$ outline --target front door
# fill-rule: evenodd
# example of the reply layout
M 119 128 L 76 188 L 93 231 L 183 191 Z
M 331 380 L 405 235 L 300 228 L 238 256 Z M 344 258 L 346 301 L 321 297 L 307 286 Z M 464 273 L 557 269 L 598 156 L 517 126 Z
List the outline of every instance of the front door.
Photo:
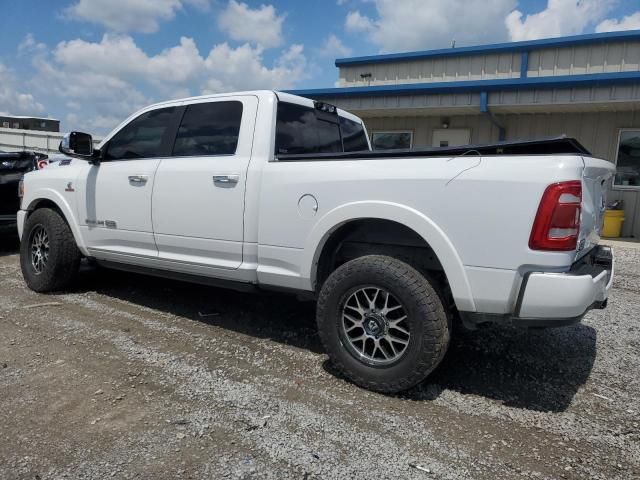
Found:
M 244 227 L 245 184 L 251 155 L 253 137 L 258 101 L 255 96 L 239 96 L 205 100 L 187 105 L 177 133 L 171 156 L 161 160 L 156 175 L 152 204 L 153 229 L 160 259 L 171 262 L 181 270 L 191 271 L 187 265 L 204 266 L 225 269 L 237 269 L 242 262 Z
M 469 145 L 470 141 L 470 129 L 448 128 L 446 129 L 434 129 L 433 132 L 432 147 L 449 147 L 465 145 Z
M 81 229 L 87 245 L 92 254 L 99 258 L 117 259 L 119 255 L 157 257 L 151 218 L 151 206 L 154 178 L 162 156 L 175 131 L 175 120 L 181 111 L 180 107 L 169 107 L 145 112 L 120 129 L 104 146 L 100 165 L 85 164 L 75 182 L 75 187 Z

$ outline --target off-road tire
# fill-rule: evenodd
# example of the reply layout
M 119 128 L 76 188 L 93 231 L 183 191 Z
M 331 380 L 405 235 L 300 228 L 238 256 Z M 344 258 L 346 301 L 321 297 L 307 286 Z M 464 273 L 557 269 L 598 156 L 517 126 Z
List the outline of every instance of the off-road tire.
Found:
M 448 347 L 450 335 L 450 322 L 440 297 L 425 276 L 406 263 L 392 257 L 379 255 L 368 255 L 349 261 L 338 268 L 331 274 L 322 287 L 318 298 L 316 315 L 320 338 L 334 366 L 342 375 L 363 388 L 384 393 L 395 393 L 409 389 L 425 379 L 441 362 Z M 371 366 L 358 359 L 349 351 L 341 334 L 342 308 L 348 293 L 357 287 L 371 285 L 386 289 L 402 303 L 406 310 L 411 334 L 406 351 L 398 361 L 388 366 Z
M 47 208 L 41 208 L 32 213 L 26 220 L 20 246 L 20 261 L 22 273 L 28 287 L 32 290 L 42 293 L 62 290 L 68 287 L 74 280 L 78 272 L 81 259 L 81 255 L 69 226 L 58 211 Z M 40 228 L 44 228 L 49 240 L 48 259 L 41 272 L 38 273 L 32 263 L 31 254 L 33 234 Z

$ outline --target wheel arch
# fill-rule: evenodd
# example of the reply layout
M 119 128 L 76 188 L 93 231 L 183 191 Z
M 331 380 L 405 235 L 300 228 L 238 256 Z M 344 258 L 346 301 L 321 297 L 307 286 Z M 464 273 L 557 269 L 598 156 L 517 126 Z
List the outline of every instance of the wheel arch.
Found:
M 403 235 L 412 234 L 430 248 L 441 266 L 449 285 L 453 298 L 458 309 L 466 311 L 476 311 L 469 283 L 460 257 L 446 234 L 430 219 L 421 213 L 407 206 L 386 202 L 355 202 L 337 208 L 327 213 L 314 227 L 304 247 L 301 277 L 309 279 L 312 289 L 316 289 L 323 276 L 322 267 L 323 257 L 345 233 L 351 226 L 364 221 L 384 221 L 399 225 L 404 229 Z
M 71 230 L 77 245 L 83 255 L 88 255 L 78 224 L 75 220 L 72 208 L 63 196 L 56 191 L 48 189 L 43 189 L 34 193 L 33 198 L 31 198 L 25 210 L 27 211 L 27 217 L 36 210 L 42 208 L 50 208 L 59 212 L 62 217 L 69 226 Z

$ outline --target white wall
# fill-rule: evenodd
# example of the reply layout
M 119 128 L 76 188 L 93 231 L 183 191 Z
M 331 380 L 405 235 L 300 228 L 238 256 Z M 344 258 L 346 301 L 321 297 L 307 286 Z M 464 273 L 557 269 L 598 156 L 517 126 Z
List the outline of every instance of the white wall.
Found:
M 433 58 L 343 66 L 339 68 L 339 87 L 346 87 L 441 82 L 520 78 L 521 51 L 497 53 L 482 53 L 459 56 L 455 55 Z M 552 48 L 534 48 L 530 50 L 527 76 L 532 77 L 570 75 L 634 71 L 640 70 L 640 41 L 608 41 L 587 45 L 563 46 Z M 363 73 L 371 73 L 371 78 L 361 78 Z
M 388 63 L 378 63 L 339 67 L 339 86 L 344 87 L 414 83 L 422 83 L 473 80 L 481 80 L 515 78 L 520 78 L 520 63 L 521 55 L 518 51 L 509 53 L 457 56 Z M 370 79 L 360 77 L 361 73 L 371 73 Z

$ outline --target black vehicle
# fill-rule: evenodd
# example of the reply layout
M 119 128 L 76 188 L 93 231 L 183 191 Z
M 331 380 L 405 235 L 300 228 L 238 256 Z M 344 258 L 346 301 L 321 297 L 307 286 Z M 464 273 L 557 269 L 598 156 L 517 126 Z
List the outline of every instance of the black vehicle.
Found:
M 30 151 L 21 151 L 17 152 L 0 152 L 0 226 L 10 225 L 16 223 L 16 214 L 19 208 L 18 186 L 21 178 L 26 173 L 37 169 L 49 158 L 46 154 Z

